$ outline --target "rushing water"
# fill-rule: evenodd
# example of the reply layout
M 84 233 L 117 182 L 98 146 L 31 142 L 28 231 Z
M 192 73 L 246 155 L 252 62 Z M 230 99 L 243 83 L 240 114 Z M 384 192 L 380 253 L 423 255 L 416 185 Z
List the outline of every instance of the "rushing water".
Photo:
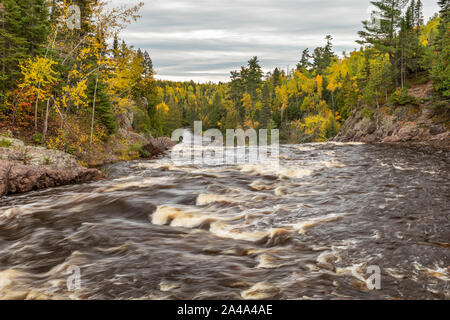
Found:
M 320 144 L 281 146 L 281 168 L 261 165 L 221 166 L 217 167 L 173 166 L 168 159 L 115 164 L 109 167 L 110 180 L 84 185 L 63 187 L 0 199 L 0 298 L 145 299 L 450 299 L 450 154 L 397 146 L 325 143 Z M 371 274 L 366 272 L 369 266 L 379 266 L 381 270 L 381 290 L 369 290 L 366 280 Z M 69 292 L 67 285 L 68 273 L 74 265 L 80 268 L 80 288 Z

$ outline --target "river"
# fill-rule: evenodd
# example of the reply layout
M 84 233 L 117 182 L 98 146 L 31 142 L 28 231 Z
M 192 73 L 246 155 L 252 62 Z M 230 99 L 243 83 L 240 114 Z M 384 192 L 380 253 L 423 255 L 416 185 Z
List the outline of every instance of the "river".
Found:
M 261 165 L 217 166 L 201 167 L 192 165 L 174 166 L 168 158 L 114 164 L 106 167 L 111 179 L 89 184 L 54 188 L 0 199 L 0 298 L 127 299 L 450 299 L 450 161 L 448 153 L 404 146 L 325 143 L 281 146 L 279 168 Z M 380 287 L 370 288 L 367 280 L 373 267 L 380 269 Z M 71 270 L 79 270 L 78 287 L 67 287 Z

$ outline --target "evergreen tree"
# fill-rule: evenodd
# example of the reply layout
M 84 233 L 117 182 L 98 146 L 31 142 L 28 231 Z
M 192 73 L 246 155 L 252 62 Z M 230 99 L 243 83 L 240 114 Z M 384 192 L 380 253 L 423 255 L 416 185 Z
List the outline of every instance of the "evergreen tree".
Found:
M 18 1 L 23 15 L 21 21 L 21 30 L 20 34 L 26 41 L 26 53 L 30 56 L 40 55 L 45 53 L 47 37 L 50 31 L 49 26 L 49 14 L 45 0 L 29 0 L 25 1 Z
M 26 39 L 23 38 L 20 33 L 21 29 L 21 18 L 22 14 L 21 9 L 16 0 L 5 0 L 0 4 L 1 24 L 0 34 L 1 62 L 1 72 L 0 76 L 1 86 L 1 104 L 4 104 L 4 99 L 6 94 L 12 87 L 12 79 L 17 78 L 20 72 L 18 66 L 20 60 L 25 58 L 25 49 Z
M 119 56 L 119 52 L 120 52 L 119 46 L 119 42 L 117 34 L 114 35 L 113 46 L 112 50 L 113 52 L 113 56 L 116 60 Z
M 312 57 L 309 51 L 309 48 L 305 48 L 307 49 L 303 50 L 300 62 L 297 65 L 297 70 L 300 71 L 304 70 L 304 69 L 308 70 L 312 67 L 312 63 L 310 61 Z
M 230 77 L 231 80 L 229 84 L 229 90 L 228 94 L 230 99 L 237 110 L 239 110 L 240 114 L 242 115 L 243 113 L 241 101 L 244 93 L 244 85 L 243 80 L 239 71 L 232 71 Z
M 276 87 L 280 85 L 281 81 L 281 75 L 282 75 L 279 69 L 277 68 L 275 68 L 273 73 L 272 75 L 272 79 L 274 90 L 275 90 Z M 274 93 L 274 91 L 272 92 Z
M 335 55 L 333 51 L 332 39 L 331 35 L 327 35 L 326 38 L 327 44 L 323 47 L 319 47 L 314 50 L 313 57 L 313 67 L 315 71 L 316 69 L 317 74 L 319 74 L 323 75 L 331 64 Z
M 440 14 L 441 20 L 439 27 L 439 32 L 436 41 L 435 48 L 437 55 L 431 72 L 431 76 L 434 82 L 435 90 L 444 97 L 450 98 L 450 68 L 449 64 L 450 56 L 450 0 L 441 0 L 437 2 L 441 8 Z
M 0 83 L 0 104 L 4 104 L 4 100 L 7 92 L 13 89 L 13 81 L 20 75 L 19 62 L 29 57 L 45 54 L 45 44 L 49 32 L 48 21 L 48 13 L 45 0 L 25 0 L 21 1 L 9 0 L 3 0 L 0 7 L 1 26 L 0 33 L 0 62 L 1 66 Z
M 368 44 L 374 47 L 381 52 L 389 54 L 390 61 L 394 67 L 393 73 L 397 84 L 400 77 L 400 72 L 401 64 L 398 58 L 398 38 L 397 40 L 398 31 L 402 23 L 402 9 L 407 5 L 407 0 L 382 0 L 378 1 L 370 1 L 377 8 L 372 14 L 372 18 L 369 20 L 362 21 L 364 30 L 358 33 L 362 40 L 356 41 L 361 44 Z
M 261 111 L 259 115 L 258 120 L 259 123 L 261 128 L 267 129 L 269 125 L 272 118 L 272 111 L 270 97 L 270 90 L 267 82 L 265 82 L 262 92 L 262 106 Z
M 415 23 L 415 28 L 416 26 L 418 33 L 419 31 L 419 27 L 423 26 L 424 22 L 423 9 L 423 5 L 421 0 L 417 0 L 415 7 L 414 17 Z
M 143 59 L 144 73 L 147 75 L 152 75 L 154 74 L 152 58 L 151 60 L 149 53 L 146 50 L 143 54 Z
M 417 7 L 415 1 L 412 0 L 406 11 L 405 16 L 402 18 L 401 27 L 399 34 L 399 43 L 397 55 L 400 63 L 400 78 L 402 87 L 404 87 L 406 83 L 406 79 L 409 74 L 419 71 L 419 62 L 423 53 L 419 41 L 418 24 L 417 17 L 420 15 L 416 13 Z
M 257 97 L 256 98 L 257 93 L 257 89 L 261 88 L 262 84 L 262 80 L 263 72 L 261 67 L 259 64 L 258 58 L 256 56 L 248 61 L 248 66 L 242 70 L 241 74 L 243 78 L 244 84 L 246 88 L 246 92 L 249 93 L 253 101 L 255 101 Z

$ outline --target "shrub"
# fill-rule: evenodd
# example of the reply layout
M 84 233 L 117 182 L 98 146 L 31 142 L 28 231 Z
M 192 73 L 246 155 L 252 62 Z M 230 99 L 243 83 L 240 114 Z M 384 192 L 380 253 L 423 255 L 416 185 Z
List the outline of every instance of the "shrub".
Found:
M 129 146 L 129 152 L 133 152 L 139 154 L 139 157 L 142 158 L 146 159 L 151 158 L 151 153 L 148 151 L 143 149 L 144 146 L 143 143 L 136 143 Z
M 129 146 L 129 151 L 136 152 L 138 152 L 139 153 L 142 148 L 143 144 L 141 143 L 136 143 Z
M 151 156 L 150 152 L 141 148 L 139 151 L 139 153 L 140 157 L 146 159 L 151 158 Z
M 419 105 L 419 101 L 414 97 L 408 94 L 408 90 L 405 88 L 398 88 L 391 96 L 389 99 L 389 103 L 392 105 L 398 105 L 402 106 L 407 105 Z
M 363 117 L 372 119 L 372 118 L 374 114 L 374 110 L 368 108 L 364 108 L 362 111 L 362 115 Z
M 38 133 L 34 134 L 32 138 L 34 142 L 34 143 L 38 144 L 42 144 L 43 142 L 43 135 L 41 133 Z
M 0 147 L 3 148 L 9 148 L 12 144 L 9 140 L 3 139 L 1 139 L 0 142 Z

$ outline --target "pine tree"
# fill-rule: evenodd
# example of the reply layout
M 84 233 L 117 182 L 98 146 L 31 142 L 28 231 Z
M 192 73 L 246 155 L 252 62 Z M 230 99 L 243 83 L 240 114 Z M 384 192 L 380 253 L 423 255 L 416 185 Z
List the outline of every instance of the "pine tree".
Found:
M 434 83 L 435 90 L 444 97 L 450 98 L 450 67 L 449 63 L 450 57 L 450 0 L 439 0 L 438 3 L 441 8 L 440 14 L 441 20 L 439 27 L 439 32 L 435 44 L 436 56 L 431 73 L 431 77 Z
M 312 65 L 317 74 L 321 74 L 321 75 L 325 73 L 327 69 L 331 64 L 335 55 L 333 52 L 332 38 L 331 35 L 327 35 L 325 39 L 326 39 L 327 43 L 324 47 L 319 47 L 314 50 L 313 57 L 313 63 Z
M 0 81 L 1 83 L 0 104 L 4 104 L 5 94 L 13 89 L 13 81 L 20 75 L 19 62 L 27 58 L 37 55 L 42 55 L 45 51 L 45 45 L 49 31 L 48 22 L 48 13 L 45 0 L 25 0 L 21 1 L 9 0 L 3 0 L 0 9 L 1 13 L 0 46 L 0 60 L 1 68 Z
M 152 59 L 151 59 L 149 54 L 146 50 L 143 54 L 143 59 L 144 73 L 147 75 L 153 76 L 154 72 Z
M 309 48 L 305 48 L 307 49 L 303 50 L 300 62 L 297 65 L 297 70 L 300 71 L 305 70 L 303 69 L 310 70 L 308 69 L 312 67 L 312 65 L 310 61 L 312 57 L 309 51 Z
M 270 97 L 270 90 L 268 85 L 266 81 L 263 87 L 262 94 L 262 108 L 259 115 L 258 120 L 259 124 L 260 122 L 260 127 L 266 129 L 269 127 L 270 122 L 272 118 L 272 111 Z
M 40 55 L 45 53 L 47 38 L 50 31 L 49 26 L 49 14 L 45 0 L 30 0 L 26 1 L 17 1 L 20 5 L 23 16 L 21 20 L 21 35 L 26 41 L 26 53 L 31 56 Z
M 253 101 L 255 101 L 257 97 L 256 96 L 257 89 L 261 88 L 262 84 L 262 78 L 263 74 L 261 66 L 260 67 L 258 59 L 256 56 L 248 61 L 248 66 L 242 70 L 241 74 L 243 78 L 244 83 L 246 90 L 250 95 Z
M 397 55 L 399 57 L 401 82 L 402 87 L 404 87 L 406 83 L 406 79 L 408 75 L 419 71 L 419 61 L 421 60 L 423 53 L 419 41 L 418 22 L 418 18 L 421 14 L 417 13 L 417 6 L 414 0 L 412 0 L 406 11 L 405 16 L 402 18 L 401 27 L 399 34 L 399 45 Z
M 362 21 L 364 30 L 358 33 L 362 40 L 356 41 L 361 44 L 368 44 L 380 51 L 389 55 L 390 61 L 393 66 L 394 77 L 397 85 L 400 77 L 401 71 L 400 73 L 401 65 L 398 48 L 398 30 L 400 29 L 402 22 L 402 11 L 408 1 L 406 0 L 382 0 L 378 1 L 370 1 L 377 8 L 372 14 L 372 19 L 368 20 Z
M 417 28 L 417 32 L 419 32 L 419 28 L 424 25 L 423 7 L 422 1 L 421 0 L 417 0 L 415 7 L 415 17 L 414 15 L 415 23 L 415 27 Z
M 20 35 L 21 27 L 21 18 L 22 14 L 21 9 L 17 2 L 13 0 L 5 0 L 0 4 L 1 20 L 0 38 L 1 58 L 1 72 L 0 76 L 1 86 L 1 100 L 0 102 L 3 106 L 6 93 L 12 88 L 12 79 L 15 79 L 20 73 L 18 66 L 20 60 L 25 58 L 25 48 L 26 40 Z
M 113 46 L 112 50 L 113 52 L 113 56 L 116 60 L 119 56 L 119 42 L 117 34 L 114 35 Z
M 273 89 L 274 87 L 274 91 L 276 87 L 280 85 L 281 81 L 281 73 L 279 69 L 280 68 L 275 68 L 273 73 L 272 75 Z M 272 95 L 274 92 L 273 90 L 273 92 Z

